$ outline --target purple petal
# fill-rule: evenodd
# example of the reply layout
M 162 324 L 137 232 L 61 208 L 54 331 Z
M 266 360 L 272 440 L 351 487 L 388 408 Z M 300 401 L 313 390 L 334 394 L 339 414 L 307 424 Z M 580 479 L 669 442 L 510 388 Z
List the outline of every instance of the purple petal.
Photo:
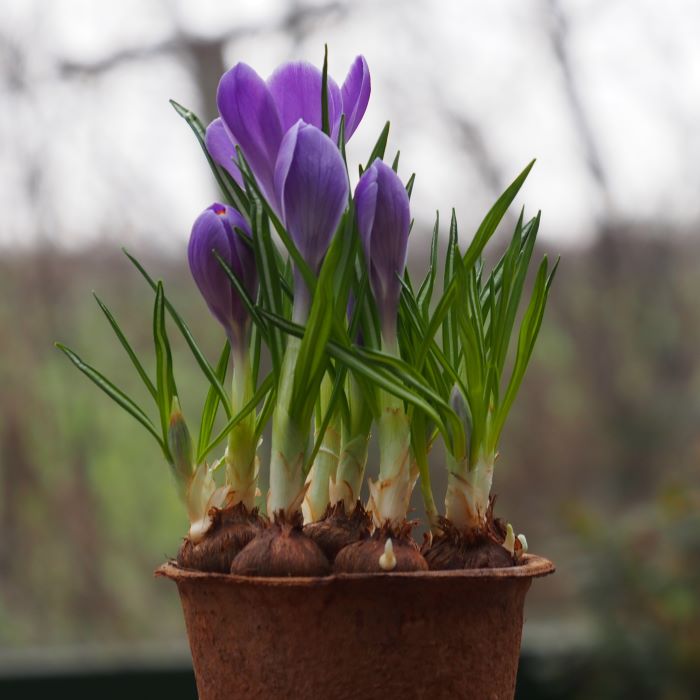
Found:
M 283 133 L 278 112 L 273 98 L 266 84 L 251 67 L 243 63 L 239 63 L 222 76 L 218 87 L 217 100 L 218 108 L 225 126 L 233 138 L 239 145 L 257 180 L 265 195 L 269 198 L 273 196 L 274 168 Z
M 205 139 L 205 145 L 211 157 L 215 162 L 226 170 L 241 187 L 244 185 L 242 175 L 236 163 L 237 155 L 235 148 L 236 144 L 226 130 L 221 119 L 217 118 L 210 123 L 206 130 Z
M 358 56 L 353 63 L 342 86 L 342 111 L 345 115 L 345 140 L 348 141 L 356 129 L 364 115 L 368 104 L 371 90 L 371 83 L 369 71 L 366 61 L 363 56 Z
M 382 327 L 389 328 L 395 324 L 400 292 L 399 276 L 403 275 L 406 263 L 410 216 L 409 200 L 404 186 L 397 174 L 388 165 L 376 159 L 369 169 L 362 176 L 355 192 L 355 206 L 358 228 L 363 244 L 373 290 L 382 318 Z
M 188 247 L 188 261 L 192 275 L 212 314 L 224 327 L 232 343 L 242 349 L 249 323 L 246 307 L 213 253 L 217 252 L 242 282 L 250 295 L 255 297 L 257 289 L 257 274 L 252 250 L 241 238 L 236 229 L 250 237 L 250 231 L 244 218 L 234 208 L 215 202 L 201 214 L 194 223 Z
M 322 129 L 322 72 L 317 68 L 308 62 L 291 62 L 282 65 L 271 75 L 267 82 L 270 91 L 275 101 L 279 113 L 283 131 L 287 131 L 300 119 L 306 123 Z M 338 128 L 342 108 L 342 97 L 338 86 L 329 76 L 328 81 L 328 104 L 331 133 Z
M 347 205 L 349 186 L 343 159 L 334 142 L 319 129 L 300 120 L 288 131 L 283 140 L 275 170 L 275 188 L 281 204 L 283 221 L 303 257 L 314 271 L 318 272 L 323 258 Z

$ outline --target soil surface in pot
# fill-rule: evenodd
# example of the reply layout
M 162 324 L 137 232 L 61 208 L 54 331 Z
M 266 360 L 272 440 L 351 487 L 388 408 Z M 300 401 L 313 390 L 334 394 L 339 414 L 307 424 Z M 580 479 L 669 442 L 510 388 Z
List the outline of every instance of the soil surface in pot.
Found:
M 185 568 L 217 573 L 229 573 L 234 557 L 264 528 L 266 521 L 259 513 L 257 507 L 250 511 L 241 503 L 221 509 L 213 508 L 210 512 L 212 524 L 201 541 L 194 543 L 188 538 L 184 539 L 177 556 L 178 565 Z
M 303 517 L 299 511 L 287 516 L 283 510 L 274 514 L 272 523 L 258 533 L 237 555 L 230 566 L 230 573 L 248 576 L 273 577 L 303 577 L 324 576 L 331 573 L 331 564 L 319 546 L 303 532 Z
M 340 501 L 327 507 L 324 517 L 319 521 L 307 524 L 304 528 L 304 534 L 316 542 L 330 562 L 334 561 L 338 553 L 345 547 L 353 543 L 367 539 L 370 535 L 372 527 L 371 516 L 358 500 L 351 513 L 347 515 L 344 502 Z
M 484 527 L 464 532 L 460 530 L 446 518 L 439 517 L 440 534 L 433 537 L 432 542 L 427 538 L 421 550 L 431 570 L 484 569 L 511 567 L 517 565 L 520 557 L 522 545 L 516 539 L 515 546 L 515 553 L 511 554 L 503 545 L 506 537 L 506 526 L 503 520 L 494 517 L 493 513 L 495 498 L 491 498 Z
M 425 571 L 429 568 L 417 545 L 411 536 L 413 523 L 406 521 L 399 526 L 393 526 L 386 524 L 374 531 L 368 539 L 358 541 L 343 548 L 336 557 L 334 569 L 336 573 L 379 573 L 389 571 L 396 572 Z M 387 542 L 391 538 L 391 556 L 393 560 L 388 561 L 383 555 L 387 554 Z

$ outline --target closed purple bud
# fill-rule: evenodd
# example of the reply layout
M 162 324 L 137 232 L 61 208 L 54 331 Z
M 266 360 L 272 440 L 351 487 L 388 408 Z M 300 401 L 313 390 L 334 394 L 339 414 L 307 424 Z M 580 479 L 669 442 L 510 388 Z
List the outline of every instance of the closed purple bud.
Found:
M 275 169 L 275 187 L 280 204 L 283 221 L 301 254 L 314 272 L 318 273 L 321 263 L 347 204 L 349 187 L 344 161 L 334 142 L 319 129 L 300 120 L 288 131 L 283 140 Z
M 234 348 L 243 352 L 250 321 L 245 305 L 213 252 L 217 252 L 243 284 L 251 297 L 256 298 L 258 279 L 253 252 L 235 229 L 250 237 L 250 230 L 246 221 L 234 208 L 223 204 L 214 203 L 197 218 L 193 226 L 188 248 L 188 260 L 192 275 L 212 314 L 223 326 Z
M 400 278 L 403 274 L 406 262 L 410 219 L 409 199 L 404 186 L 397 174 L 381 160 L 376 160 L 363 174 L 355 190 L 355 204 L 357 224 L 370 274 L 370 279 L 380 315 L 383 331 L 390 338 L 394 338 L 400 290 Z
M 206 130 L 205 139 L 205 145 L 212 159 L 220 166 L 224 168 L 241 187 L 244 186 L 242 174 L 238 167 L 237 162 L 236 143 L 226 129 L 221 119 L 217 118 L 210 123 Z

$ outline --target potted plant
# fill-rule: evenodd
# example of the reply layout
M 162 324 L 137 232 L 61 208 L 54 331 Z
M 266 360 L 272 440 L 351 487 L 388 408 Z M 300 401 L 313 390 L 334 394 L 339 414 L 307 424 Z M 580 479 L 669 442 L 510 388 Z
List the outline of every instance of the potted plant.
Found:
M 545 257 L 538 266 L 528 301 L 523 298 L 540 220 L 519 218 L 502 256 L 488 269 L 481 256 L 532 167 L 530 163 L 495 203 L 463 251 L 453 212 L 445 254 L 439 255 L 439 220 L 435 221 L 425 277 L 417 284 L 406 269 L 414 175 L 405 184 L 398 175 L 399 156 L 385 161 L 389 127 L 387 123 L 352 189 L 345 147 L 363 117 L 370 95 L 370 74 L 364 58 L 357 57 L 341 87 L 328 75 L 326 54 L 322 70 L 305 63 L 285 63 L 266 81 L 242 62 L 222 76 L 217 95 L 220 117 L 205 128 L 191 111 L 172 103 L 196 134 L 221 190 L 221 200 L 204 210 L 193 225 L 187 254 L 193 278 L 226 340 L 217 363 L 211 365 L 163 289 L 134 257 L 126 254 L 154 292 L 153 329 L 156 375 L 152 380 L 107 305 L 97 300 L 157 407 L 158 421 L 66 346 L 57 344 L 73 363 L 150 432 L 170 466 L 191 523 L 177 556 L 156 572 L 177 582 L 183 606 L 200 697 L 421 697 L 431 695 L 482 698 L 511 697 L 514 692 L 525 596 L 533 578 L 553 572 L 552 563 L 527 553 L 527 540 L 495 516 L 491 485 L 501 431 L 521 383 L 538 334 L 554 272 Z M 195 441 L 183 413 L 170 350 L 168 317 L 183 336 L 209 384 Z M 430 451 L 441 440 L 447 453 L 448 481 L 444 516 L 439 513 L 431 486 Z M 420 547 L 412 535 L 415 522 L 407 519 L 410 495 L 419 480 L 429 531 Z M 370 435 L 375 430 L 379 446 L 378 479 L 368 479 L 369 501 L 361 502 Z M 259 455 L 262 431 L 271 422 L 270 460 Z M 267 470 L 270 491 L 263 496 L 257 487 L 260 468 Z

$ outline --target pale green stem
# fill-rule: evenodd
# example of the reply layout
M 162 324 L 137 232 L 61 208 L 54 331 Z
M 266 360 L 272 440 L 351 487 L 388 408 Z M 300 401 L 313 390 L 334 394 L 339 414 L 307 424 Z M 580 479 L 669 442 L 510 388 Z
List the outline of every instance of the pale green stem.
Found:
M 342 444 L 336 478 L 331 487 L 331 502 L 335 503 L 342 500 L 345 505 L 345 510 L 347 514 L 353 511 L 361 493 L 368 453 L 368 447 L 372 424 L 372 414 L 361 388 L 351 374 L 347 384 L 347 396 L 349 412 L 349 420 L 344 423 L 342 433 Z
M 357 501 L 360 497 L 365 468 L 368 454 L 369 432 L 365 432 L 343 441 L 336 476 L 331 488 L 331 502 L 335 503 L 342 500 L 345 505 L 345 510 L 348 514 L 354 510 Z
M 268 495 L 267 508 L 270 515 L 280 510 L 290 513 L 299 510 L 304 494 L 304 479 L 303 468 L 308 448 L 308 426 L 299 426 L 297 418 L 289 415 L 289 407 L 292 399 L 294 375 L 302 339 L 293 336 L 288 339 L 282 365 L 277 401 L 273 415 L 270 467 L 270 490 Z M 297 323 L 304 323 L 308 315 L 308 302 L 304 295 L 296 295 L 292 319 Z
M 319 450 L 307 478 L 308 489 L 302 507 L 305 522 L 314 522 L 321 519 L 330 501 L 330 483 L 335 480 L 338 463 L 341 437 L 340 433 L 341 429 L 338 416 L 336 412 L 331 419 L 323 436 Z M 326 374 L 322 380 L 320 396 L 320 414 L 316 426 L 317 432 L 328 409 L 333 387 L 330 377 Z
M 257 483 L 258 462 L 255 435 L 255 412 L 253 411 L 234 427 L 229 434 L 226 455 L 226 481 L 231 490 L 231 504 L 241 502 L 249 509 L 254 508 Z M 252 373 L 248 354 L 244 352 L 234 352 L 234 360 L 232 384 L 232 410 L 234 415 L 248 403 L 254 394 Z
M 445 500 L 446 510 L 446 516 L 456 527 L 464 532 L 482 528 L 485 524 L 493 476 L 495 453 L 490 451 L 487 455 L 480 452 L 471 466 L 467 458 L 456 461 L 453 456 L 448 454 L 448 486 Z
M 416 475 L 411 468 L 410 437 L 410 425 L 401 400 L 389 393 L 382 390 L 380 394 L 381 413 L 378 422 L 378 434 L 380 457 L 379 479 L 375 482 L 370 482 L 370 501 L 368 506 L 372 513 L 375 524 L 379 525 L 387 521 L 397 524 L 405 520 Z M 395 337 L 384 338 L 384 350 L 390 354 L 399 355 Z

